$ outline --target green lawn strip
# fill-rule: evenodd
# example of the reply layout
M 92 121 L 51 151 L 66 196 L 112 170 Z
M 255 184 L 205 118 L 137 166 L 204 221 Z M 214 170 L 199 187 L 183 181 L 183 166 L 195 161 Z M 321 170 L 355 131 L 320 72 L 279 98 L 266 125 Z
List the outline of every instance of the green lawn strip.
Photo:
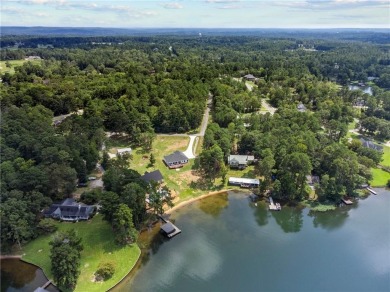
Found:
M 128 246 L 120 247 L 115 244 L 113 231 L 107 222 L 103 221 L 101 215 L 97 214 L 92 220 L 83 222 L 74 223 L 58 222 L 59 231 L 63 231 L 71 229 L 75 229 L 78 235 L 81 237 L 84 248 L 81 255 L 81 271 L 75 291 L 105 291 L 109 289 L 117 283 L 130 272 L 140 256 L 140 248 L 135 244 Z M 38 237 L 23 248 L 23 260 L 40 266 L 48 277 L 52 279 L 50 256 L 50 248 L 49 244 L 52 235 Z M 115 265 L 115 273 L 111 279 L 103 282 L 92 282 L 93 276 L 98 267 L 99 263 L 104 261 L 112 261 Z
M 384 146 L 383 149 L 382 162 L 381 160 L 380 165 L 390 167 L 390 147 Z
M 370 181 L 370 185 L 373 187 L 382 187 L 386 185 L 388 180 L 390 179 L 390 173 L 387 172 L 381 169 L 376 168 L 372 168 L 371 171 L 373 175 L 373 179 Z
M 10 60 L 8 61 L 11 65 L 11 67 L 7 67 L 6 64 L 7 61 L 1 61 L 0 62 L 0 74 L 11 73 L 9 74 L 14 74 L 15 72 L 15 67 L 20 66 L 22 66 L 25 62 L 29 62 L 26 60 Z M 34 64 L 40 64 L 41 62 L 41 60 L 31 60 L 30 62 Z

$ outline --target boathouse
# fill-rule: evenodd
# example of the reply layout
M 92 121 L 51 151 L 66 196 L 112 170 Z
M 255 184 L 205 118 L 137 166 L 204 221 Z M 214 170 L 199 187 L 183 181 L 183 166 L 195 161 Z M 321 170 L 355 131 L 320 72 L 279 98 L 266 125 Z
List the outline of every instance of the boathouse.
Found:
M 165 224 L 161 226 L 161 229 L 160 229 L 163 234 L 169 238 L 171 238 L 175 236 L 176 235 L 181 233 L 181 230 L 175 226 L 175 225 L 168 221 L 167 220 Z
M 228 182 L 230 186 L 231 185 L 237 185 L 243 188 L 249 188 L 258 187 L 260 184 L 259 179 L 242 178 L 230 177 Z

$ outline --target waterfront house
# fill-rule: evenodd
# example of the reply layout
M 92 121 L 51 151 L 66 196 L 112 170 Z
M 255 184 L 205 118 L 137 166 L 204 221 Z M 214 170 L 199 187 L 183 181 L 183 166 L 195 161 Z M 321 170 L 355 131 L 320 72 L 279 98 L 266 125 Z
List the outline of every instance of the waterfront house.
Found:
M 117 149 L 117 154 L 120 155 L 127 154 L 131 154 L 132 150 L 129 146 L 128 148 L 121 148 Z
M 140 179 L 148 183 L 151 183 L 149 182 L 154 181 L 158 183 L 162 183 L 163 181 L 163 177 L 160 171 L 158 170 L 154 170 L 156 171 L 149 172 L 145 172 L 145 174 L 140 177 Z
M 244 169 L 255 160 L 254 156 L 250 155 L 229 155 L 228 159 L 228 163 L 231 168 L 232 168 Z
M 182 152 L 178 151 L 176 151 L 170 155 L 164 156 L 163 160 L 166 165 L 171 169 L 182 167 L 184 164 L 188 163 L 188 159 L 186 155 Z
M 297 108 L 299 112 L 305 112 L 306 110 L 306 108 L 304 104 L 303 103 L 299 103 L 301 104 L 298 104 Z
M 68 198 L 57 204 L 52 204 L 50 208 L 46 210 L 44 210 L 43 215 L 48 218 L 58 219 L 65 221 L 72 221 L 87 220 L 92 217 L 95 210 L 95 206 L 85 205 L 78 203 L 72 198 Z
M 256 77 L 251 74 L 248 74 L 244 76 L 245 77 L 242 77 L 248 81 L 253 81 L 253 83 L 256 79 Z
M 260 183 L 259 179 L 242 178 L 230 177 L 228 183 L 230 185 L 237 185 L 243 188 L 250 188 L 257 187 L 261 184 Z
M 368 148 L 375 150 L 379 152 L 382 152 L 383 150 L 383 146 L 378 145 L 369 140 L 366 140 L 362 138 L 360 140 L 362 144 L 363 147 Z

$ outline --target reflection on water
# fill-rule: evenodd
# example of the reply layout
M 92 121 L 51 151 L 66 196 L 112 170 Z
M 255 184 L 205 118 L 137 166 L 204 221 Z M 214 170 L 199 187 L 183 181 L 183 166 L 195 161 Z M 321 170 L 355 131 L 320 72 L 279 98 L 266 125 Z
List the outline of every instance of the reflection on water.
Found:
M 18 259 L 2 259 L 1 262 L 1 292 L 5 291 L 10 292 L 17 291 L 28 292 L 33 291 L 47 282 L 47 279 L 41 269 L 33 265 L 27 263 Z M 46 290 L 53 291 L 59 291 L 52 285 Z
M 228 207 L 229 202 L 227 193 L 216 196 L 212 196 L 206 200 L 201 200 L 197 201 L 197 204 L 200 209 L 201 210 L 205 213 L 214 217 L 218 217 L 222 211 L 224 209 Z
M 303 216 L 302 212 L 303 208 L 301 207 L 292 207 L 287 206 L 283 207 L 283 212 L 278 211 L 272 212 L 271 213 L 275 219 L 276 223 L 280 226 L 283 231 L 287 233 L 292 232 L 298 232 L 301 230 L 303 223 Z
M 284 206 L 281 212 L 270 212 L 265 202 L 260 202 L 256 205 L 248 200 L 247 194 L 239 193 L 231 193 L 220 198 L 207 198 L 202 202 L 187 206 L 174 213 L 171 218 L 183 233 L 167 241 L 157 232 L 148 235 L 155 234 L 151 246 L 136 272 L 115 290 L 120 291 L 319 291 L 390 291 L 389 275 L 390 271 L 390 232 L 388 225 L 388 216 L 390 209 L 390 191 L 378 191 L 378 196 L 372 196 L 352 206 L 346 206 L 330 212 L 311 212 L 304 208 Z M 208 200 L 213 207 L 207 206 Z M 221 207 L 214 206 L 219 202 Z

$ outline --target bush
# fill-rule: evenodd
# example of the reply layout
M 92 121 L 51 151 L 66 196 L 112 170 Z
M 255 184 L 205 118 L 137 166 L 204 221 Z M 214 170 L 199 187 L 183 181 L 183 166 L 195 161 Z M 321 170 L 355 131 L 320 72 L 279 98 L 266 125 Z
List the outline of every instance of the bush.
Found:
M 47 218 L 40 221 L 37 227 L 40 234 L 49 234 L 54 232 L 57 231 L 58 228 L 52 219 L 47 219 Z
M 387 187 L 389 187 L 390 189 L 390 178 L 387 183 Z
M 107 280 L 111 278 L 115 272 L 115 267 L 114 263 L 110 262 L 102 262 L 104 263 L 100 263 L 98 269 L 95 274 L 97 280 Z
M 80 201 L 88 205 L 92 205 L 97 203 L 100 199 L 101 193 L 102 192 L 98 189 L 90 191 L 86 192 L 83 192 L 80 197 Z

